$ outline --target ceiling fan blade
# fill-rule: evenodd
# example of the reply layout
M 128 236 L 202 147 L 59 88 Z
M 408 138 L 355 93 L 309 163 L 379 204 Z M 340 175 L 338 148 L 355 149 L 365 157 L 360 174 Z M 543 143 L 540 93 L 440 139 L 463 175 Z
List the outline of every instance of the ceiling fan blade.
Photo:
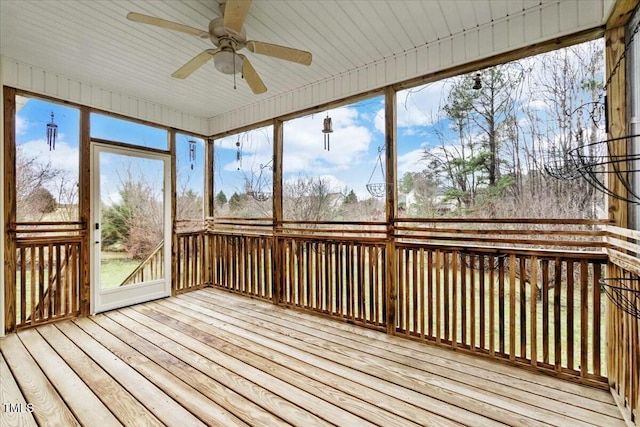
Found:
M 239 55 L 243 61 L 242 70 L 242 74 L 247 83 L 252 90 L 254 94 L 261 94 L 267 91 L 267 89 L 260 77 L 247 58 L 243 55 Z
M 184 79 L 186 78 L 207 62 L 212 59 L 215 54 L 220 51 L 212 49 L 208 49 L 197 55 L 172 74 L 172 77 L 180 79 Z
M 209 38 L 209 32 L 185 25 L 170 21 L 155 17 L 134 12 L 127 13 L 127 19 L 132 21 L 156 26 L 168 29 L 185 33 L 202 38 Z
M 310 65 L 312 61 L 312 54 L 309 52 L 279 45 L 256 41 L 247 41 L 247 48 L 252 52 L 277 58 L 305 65 Z
M 226 28 L 231 30 L 236 33 L 241 33 L 243 25 L 251 4 L 251 0 L 227 0 L 224 7 L 224 15 L 223 24 Z

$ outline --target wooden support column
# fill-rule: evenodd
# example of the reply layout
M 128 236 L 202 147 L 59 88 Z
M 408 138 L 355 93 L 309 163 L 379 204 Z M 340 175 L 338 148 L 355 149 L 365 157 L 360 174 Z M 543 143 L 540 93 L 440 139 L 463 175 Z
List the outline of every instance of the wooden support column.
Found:
M 628 135 L 626 84 L 626 69 L 625 58 L 618 64 L 625 51 L 625 25 L 638 4 L 638 0 L 618 0 L 607 23 L 605 35 L 606 49 L 605 53 L 606 63 L 606 76 L 610 76 L 618 63 L 617 69 L 607 87 L 607 110 L 609 125 L 608 138 L 618 138 Z M 625 353 L 628 339 L 628 325 L 624 325 L 624 315 L 608 301 L 607 318 L 607 367 L 609 384 L 612 390 L 614 398 L 619 395 L 617 402 L 624 401 L 626 385 L 630 362 Z M 627 202 L 608 196 L 608 215 L 617 227 L 628 228 L 629 207 Z M 610 180 L 607 184 L 611 191 L 623 196 L 627 196 L 627 190 L 614 173 L 610 175 Z M 627 156 L 629 148 L 626 143 L 612 144 L 609 148 L 610 156 Z M 622 277 L 622 269 L 610 261 L 607 266 L 607 277 Z
M 214 176 L 214 168 L 215 164 L 214 153 L 214 139 L 205 139 L 205 149 L 204 192 L 204 216 L 205 218 L 214 216 L 214 203 L 215 199 Z
M 79 164 L 79 213 L 85 234 L 84 242 L 81 248 L 80 271 L 80 302 L 79 307 L 81 316 L 86 316 L 90 314 L 91 302 L 91 269 L 90 258 L 93 242 L 91 216 L 91 148 L 90 125 L 90 111 L 89 107 L 80 107 Z
M 272 262 L 272 290 L 273 300 L 275 304 L 279 304 L 282 300 L 283 296 L 283 277 L 281 269 L 284 264 L 284 255 L 282 252 L 282 246 L 279 241 L 278 235 L 283 222 L 283 167 L 282 163 L 283 157 L 283 120 L 274 119 L 273 128 L 274 134 L 273 141 L 274 145 L 273 150 L 273 205 L 272 209 L 273 221 L 273 239 Z
M 607 87 L 607 103 L 609 127 L 608 138 L 619 138 L 627 135 L 627 114 L 626 101 L 625 58 L 620 64 L 615 74 Z M 625 29 L 623 25 L 606 31 L 605 35 L 606 43 L 606 74 L 608 77 L 624 52 L 625 44 Z M 608 209 L 609 219 L 614 221 L 616 226 L 627 228 L 628 224 L 628 202 L 612 197 L 608 197 Z M 608 183 L 609 189 L 616 194 L 627 197 L 627 190 L 615 174 L 609 174 L 610 179 Z M 625 140 L 621 140 L 609 145 L 610 156 L 626 157 L 628 148 Z
M 176 217 L 177 207 L 177 172 L 176 149 L 176 129 L 170 129 L 168 133 L 168 141 L 170 153 L 170 176 L 170 192 L 171 198 L 170 203 L 171 239 L 171 292 L 172 296 L 176 296 L 177 276 L 178 246 Z
M 385 90 L 385 152 L 386 174 L 386 211 L 387 233 L 385 269 L 386 273 L 385 284 L 387 333 L 392 335 L 396 333 L 397 306 L 396 302 L 397 296 L 397 269 L 395 241 L 395 223 L 397 212 L 397 173 L 396 169 L 397 149 L 396 125 L 397 121 L 396 110 L 396 92 L 388 86 Z
M 214 155 L 214 140 L 210 138 L 205 140 L 204 191 L 204 210 L 203 215 L 205 220 L 214 216 L 214 202 L 215 198 L 214 173 L 215 160 Z M 213 286 L 214 282 L 214 273 L 213 268 L 215 257 L 215 249 L 213 243 L 213 236 L 207 232 L 205 242 L 205 264 L 207 280 L 207 285 Z M 207 223 L 207 230 L 209 229 Z
M 16 291 L 15 284 L 16 250 L 15 233 L 13 232 L 16 219 L 15 165 L 16 156 L 15 137 L 16 95 L 15 89 L 4 87 L 3 108 L 4 115 L 3 119 L 4 141 L 4 228 L 6 233 L 4 243 L 4 281 L 5 289 L 4 300 L 5 332 L 15 331 L 16 319 Z

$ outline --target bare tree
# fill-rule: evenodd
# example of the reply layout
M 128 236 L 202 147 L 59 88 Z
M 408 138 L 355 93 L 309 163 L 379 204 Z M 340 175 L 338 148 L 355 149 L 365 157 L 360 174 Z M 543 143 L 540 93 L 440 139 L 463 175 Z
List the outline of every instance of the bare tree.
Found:
M 330 183 L 329 179 L 322 177 L 301 177 L 284 183 L 284 210 L 285 218 L 306 221 L 327 221 L 336 220 L 340 214 L 340 206 L 347 190 L 338 188 Z
M 15 184 L 16 192 L 17 221 L 38 221 L 42 220 L 45 214 L 49 213 L 43 204 L 47 204 L 48 201 L 38 196 L 43 194 L 42 190 L 46 189 L 47 193 L 52 195 L 51 188 L 58 182 L 63 190 L 70 187 L 64 183 L 64 171 L 54 167 L 50 162 L 43 162 L 36 156 L 31 156 L 25 152 L 23 147 L 19 145 L 16 148 L 16 180 Z

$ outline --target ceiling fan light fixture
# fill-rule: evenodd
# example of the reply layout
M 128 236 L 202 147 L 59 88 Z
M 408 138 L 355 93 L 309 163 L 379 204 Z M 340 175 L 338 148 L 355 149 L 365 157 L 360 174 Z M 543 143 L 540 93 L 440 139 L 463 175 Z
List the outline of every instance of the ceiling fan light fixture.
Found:
M 227 74 L 235 74 L 241 72 L 242 68 L 242 59 L 231 49 L 224 49 L 216 53 L 217 54 L 213 57 L 215 68 L 222 73 Z

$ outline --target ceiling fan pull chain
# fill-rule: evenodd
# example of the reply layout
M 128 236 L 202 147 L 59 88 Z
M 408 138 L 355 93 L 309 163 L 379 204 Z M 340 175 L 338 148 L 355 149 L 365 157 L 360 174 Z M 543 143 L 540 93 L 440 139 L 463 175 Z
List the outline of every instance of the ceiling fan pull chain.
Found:
M 235 51 L 233 51 L 234 55 L 233 65 L 234 73 L 233 71 L 234 86 L 234 90 L 236 90 L 237 89 L 236 84 L 236 69 L 235 64 L 236 66 L 235 55 Z

